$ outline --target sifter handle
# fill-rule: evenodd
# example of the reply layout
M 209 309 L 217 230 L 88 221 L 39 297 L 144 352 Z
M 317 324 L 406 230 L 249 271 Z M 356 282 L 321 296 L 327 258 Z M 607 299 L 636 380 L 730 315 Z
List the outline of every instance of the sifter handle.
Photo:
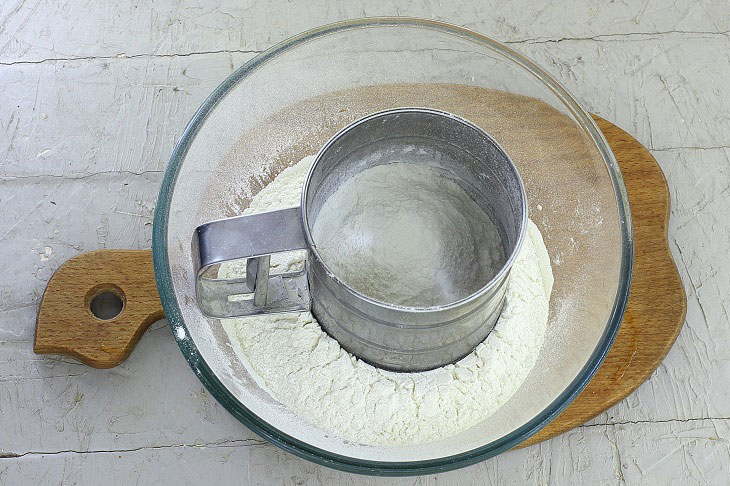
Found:
M 35 353 L 42 354 L 51 353 L 69 356 L 95 368 L 112 368 L 127 358 L 143 334 L 151 324 L 165 317 L 156 289 L 151 250 L 98 250 L 79 255 L 63 263 L 52 276 L 46 287 L 38 311 L 34 348 Z M 115 317 L 96 304 L 105 298 L 116 302 L 121 310 Z
M 299 207 L 235 217 L 210 222 L 197 227 L 193 234 L 192 253 L 196 279 L 196 295 L 199 308 L 207 317 L 222 318 L 282 312 L 309 311 L 310 303 L 306 270 L 270 276 L 270 258 L 272 254 L 304 249 L 308 247 L 300 216 L 301 211 Z M 229 279 L 218 278 L 218 263 L 246 258 L 246 277 Z

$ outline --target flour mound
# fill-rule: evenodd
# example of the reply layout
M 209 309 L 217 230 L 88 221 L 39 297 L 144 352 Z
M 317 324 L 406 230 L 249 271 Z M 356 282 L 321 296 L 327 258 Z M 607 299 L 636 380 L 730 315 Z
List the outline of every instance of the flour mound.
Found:
M 276 400 L 310 423 L 345 440 L 372 445 L 403 445 L 430 442 L 454 435 L 486 419 L 512 397 L 535 365 L 547 328 L 549 300 L 553 281 L 548 255 L 539 229 L 529 220 L 526 239 L 511 271 L 502 313 L 493 331 L 472 353 L 456 363 L 433 370 L 416 373 L 397 373 L 376 368 L 356 358 L 341 348 L 338 342 L 325 333 L 310 312 L 249 317 L 223 320 L 223 325 L 235 350 L 251 373 L 258 376 Z M 314 157 L 308 157 L 285 170 L 253 199 L 246 214 L 297 206 L 304 178 Z M 272 258 L 273 274 L 302 268 L 305 252 L 291 252 Z M 230 277 L 241 274 L 243 264 L 236 262 L 222 266 L 221 277 Z

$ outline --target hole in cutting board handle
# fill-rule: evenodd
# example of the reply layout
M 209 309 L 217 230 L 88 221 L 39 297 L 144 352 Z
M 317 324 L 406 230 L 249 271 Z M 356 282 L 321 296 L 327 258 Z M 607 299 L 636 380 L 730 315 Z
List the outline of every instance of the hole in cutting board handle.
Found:
M 108 368 L 116 366 L 128 357 L 143 334 L 152 323 L 165 317 L 156 288 L 151 250 L 99 250 L 79 255 L 63 263 L 50 279 L 40 304 L 36 325 L 34 351 L 39 354 L 53 353 L 69 356 L 95 368 Z
M 91 289 L 88 294 L 88 311 L 96 318 L 103 321 L 108 321 L 112 320 L 118 316 L 123 312 L 125 304 L 125 296 L 123 291 L 117 286 L 113 284 L 105 284 L 105 285 Z

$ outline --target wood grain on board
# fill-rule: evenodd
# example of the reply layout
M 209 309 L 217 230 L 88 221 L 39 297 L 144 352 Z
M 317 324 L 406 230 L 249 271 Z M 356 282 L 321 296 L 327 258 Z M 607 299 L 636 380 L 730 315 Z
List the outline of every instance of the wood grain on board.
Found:
M 625 398 L 650 376 L 666 355 L 680 332 L 686 314 L 686 297 L 668 246 L 669 193 L 662 171 L 650 153 L 629 134 L 607 121 L 595 116 L 596 121 L 612 148 L 621 168 L 628 191 L 634 226 L 635 259 L 631 293 L 622 325 L 614 343 L 602 365 L 587 387 L 555 420 L 519 446 L 527 446 L 561 434 L 585 422 Z M 155 285 L 151 250 L 100 250 L 80 255 L 67 261 L 58 269 L 49 282 L 40 305 L 37 321 L 34 351 L 39 354 L 50 353 L 67 355 L 95 368 L 113 367 L 125 360 L 150 324 L 164 317 Z M 93 297 L 104 291 L 110 291 L 122 297 L 124 304 L 122 312 L 111 320 L 100 320 L 91 313 L 89 305 Z

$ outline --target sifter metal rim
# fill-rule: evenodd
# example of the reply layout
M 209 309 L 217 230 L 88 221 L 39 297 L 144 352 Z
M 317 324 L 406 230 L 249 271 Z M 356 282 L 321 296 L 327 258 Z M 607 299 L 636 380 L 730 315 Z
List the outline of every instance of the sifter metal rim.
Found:
M 328 276 L 350 293 L 370 304 L 389 310 L 408 312 L 416 314 L 445 311 L 470 303 L 492 290 L 509 272 L 516 258 L 520 251 L 526 235 L 528 220 L 528 210 L 526 193 L 522 179 L 516 166 L 505 150 L 491 135 L 475 124 L 457 115 L 445 111 L 421 107 L 400 107 L 376 112 L 359 119 L 340 130 L 334 135 L 321 147 L 307 173 L 301 193 L 300 200 L 300 214 L 303 231 L 312 256 L 317 259 L 327 272 Z M 322 157 L 332 145 L 346 133 L 371 120 L 384 116 L 399 113 L 422 113 L 446 116 L 476 131 L 490 141 L 505 157 L 510 167 L 514 172 L 517 178 L 522 206 L 520 222 L 520 230 L 514 248 L 500 269 L 487 283 L 474 292 L 463 298 L 447 304 L 434 306 L 406 306 L 384 302 L 368 296 L 356 290 L 339 278 L 327 264 L 321 256 L 313 239 L 307 214 L 307 197 L 312 176 Z

